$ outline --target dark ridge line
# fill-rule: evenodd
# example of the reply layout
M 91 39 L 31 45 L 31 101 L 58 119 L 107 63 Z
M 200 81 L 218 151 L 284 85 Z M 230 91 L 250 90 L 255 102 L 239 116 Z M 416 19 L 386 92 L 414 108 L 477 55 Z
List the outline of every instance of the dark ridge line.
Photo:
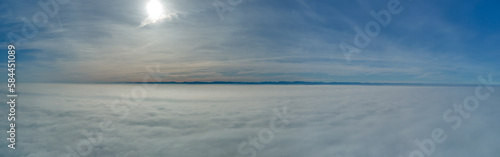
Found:
M 176 82 L 173 81 L 169 82 L 122 82 L 100 83 L 95 84 L 176 84 L 199 85 L 360 85 L 383 86 L 476 86 L 479 84 L 452 84 L 430 83 L 378 83 L 356 82 L 318 82 L 296 81 L 282 81 L 250 82 L 241 82 L 223 81 L 201 82 L 203 81 L 185 82 Z M 492 86 L 500 86 L 500 85 L 489 85 Z

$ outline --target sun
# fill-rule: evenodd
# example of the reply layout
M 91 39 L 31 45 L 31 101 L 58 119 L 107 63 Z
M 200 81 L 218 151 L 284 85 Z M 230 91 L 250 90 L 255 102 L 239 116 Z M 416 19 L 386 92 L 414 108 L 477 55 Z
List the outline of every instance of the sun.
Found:
M 150 19 L 153 22 L 160 20 L 164 18 L 163 7 L 161 3 L 157 0 L 153 0 L 149 1 L 146 7 L 148 14 L 149 21 Z
M 145 10 L 148 16 L 144 19 L 139 27 L 143 27 L 147 25 L 158 23 L 159 23 L 165 20 L 171 20 L 174 18 L 178 18 L 178 13 L 170 9 L 160 0 L 150 0 L 146 3 Z

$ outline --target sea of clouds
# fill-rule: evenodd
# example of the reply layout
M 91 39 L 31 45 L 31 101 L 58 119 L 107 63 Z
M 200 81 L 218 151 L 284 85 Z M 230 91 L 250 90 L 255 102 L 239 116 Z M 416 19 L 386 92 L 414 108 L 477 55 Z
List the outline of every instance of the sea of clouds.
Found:
M 420 151 L 413 156 L 429 156 L 414 142 L 432 138 L 432 132 L 437 128 L 442 129 L 446 137 L 445 141 L 434 145 L 431 156 L 450 156 L 459 157 L 482 156 L 495 156 L 500 154 L 500 113 L 500 89 L 496 88 L 487 99 L 478 101 L 477 109 L 471 112 L 469 118 L 464 118 L 459 128 L 452 129 L 455 122 L 447 122 L 442 118 L 446 110 L 453 109 L 453 104 L 462 104 L 467 97 L 475 95 L 476 86 L 454 87 L 404 86 L 352 86 L 330 85 L 323 86 L 279 85 L 159 85 L 155 88 L 147 91 L 145 97 L 135 105 L 120 104 L 127 107 L 128 111 L 120 110 L 112 107 L 113 103 L 130 95 L 130 91 L 141 84 L 23 84 L 17 89 L 20 91 L 16 108 L 16 151 L 7 147 L 8 125 L 7 118 L 8 106 L 2 107 L 0 125 L 3 129 L 0 151 L 0 156 L 53 157 L 80 156 L 115 157 L 250 157 L 254 151 L 256 157 L 323 157 L 330 156 L 353 157 L 408 157 L 412 152 Z M 106 131 L 100 130 L 103 121 L 107 121 L 113 129 Z M 272 119 L 281 127 L 279 132 L 269 126 Z M 252 137 L 258 141 L 259 149 L 250 144 Z M 278 115 L 286 116 L 287 124 Z M 87 137 L 83 132 L 92 133 Z M 482 93 L 489 92 L 485 88 Z M 0 99 L 6 103 L 6 98 Z M 458 115 L 453 112 L 450 116 Z

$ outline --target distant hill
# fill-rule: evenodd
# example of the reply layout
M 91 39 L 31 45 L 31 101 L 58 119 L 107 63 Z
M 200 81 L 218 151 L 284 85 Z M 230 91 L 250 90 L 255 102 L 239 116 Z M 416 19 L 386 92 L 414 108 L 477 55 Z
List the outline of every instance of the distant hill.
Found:
M 228 85 L 232 84 L 237 85 L 374 85 L 374 86 L 378 85 L 385 86 L 390 85 L 401 86 L 399 85 L 406 86 L 474 86 L 476 85 L 470 84 L 438 84 L 434 83 L 430 84 L 431 83 L 377 83 L 355 82 L 318 82 L 296 81 L 274 81 L 276 82 L 271 81 L 261 82 L 243 82 L 223 81 L 201 82 L 200 81 L 188 82 L 175 82 L 171 81 L 173 82 L 118 82 L 121 83 L 133 83 L 133 84 L 137 83 L 160 84 L 215 84 Z

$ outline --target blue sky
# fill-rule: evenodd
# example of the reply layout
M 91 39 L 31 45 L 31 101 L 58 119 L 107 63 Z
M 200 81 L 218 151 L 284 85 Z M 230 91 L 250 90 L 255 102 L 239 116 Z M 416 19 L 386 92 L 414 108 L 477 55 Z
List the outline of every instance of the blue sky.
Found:
M 0 4 L 2 23 L 0 27 L 1 39 L 4 51 L 10 41 L 9 32 L 25 38 L 25 42 L 16 44 L 18 51 L 18 79 L 25 82 L 123 82 L 140 81 L 147 73 L 145 67 L 159 64 L 164 81 L 303 81 L 384 82 L 433 83 L 475 83 L 478 75 L 500 75 L 499 51 L 500 31 L 500 12 L 497 8 L 499 1 L 444 1 L 404 0 L 399 1 L 400 13 L 391 15 L 391 20 L 385 27 L 381 25 L 379 34 L 371 39 L 370 44 L 351 56 L 349 63 L 339 45 L 343 42 L 354 46 L 355 27 L 363 29 L 371 21 L 377 22 L 369 11 L 388 10 L 389 0 L 328 1 L 324 0 L 278 0 L 274 1 L 254 0 L 244 0 L 240 3 L 232 5 L 226 0 L 218 1 L 234 9 L 222 14 L 225 19 L 221 20 L 211 0 L 161 0 L 165 16 L 163 20 L 149 23 L 146 5 L 149 0 L 91 1 L 74 0 L 61 4 L 65 0 L 55 1 L 59 9 L 52 17 L 37 2 L 52 2 L 48 0 L 5 1 Z M 33 16 L 41 13 L 47 15 L 47 22 L 37 26 L 33 24 Z M 23 17 L 32 23 L 38 32 L 27 31 Z

